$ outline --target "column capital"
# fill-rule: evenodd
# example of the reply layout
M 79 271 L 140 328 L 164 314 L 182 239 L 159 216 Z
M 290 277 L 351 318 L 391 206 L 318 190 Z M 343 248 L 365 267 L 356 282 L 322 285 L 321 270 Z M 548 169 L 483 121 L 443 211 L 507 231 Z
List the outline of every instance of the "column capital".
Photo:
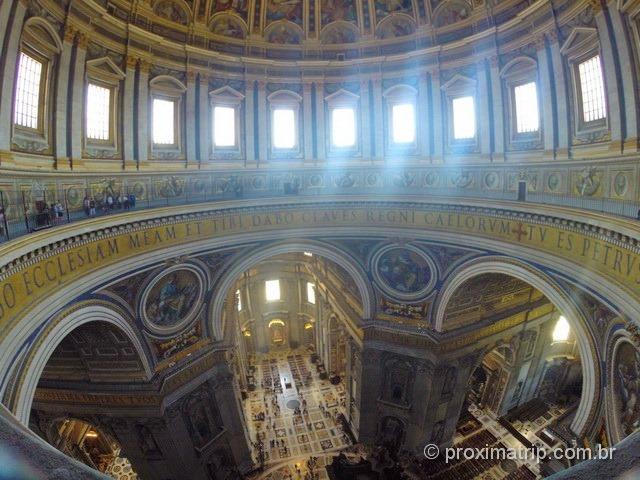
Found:
M 78 42 L 78 48 L 80 48 L 84 50 L 86 50 L 90 41 L 90 38 L 88 34 L 84 32 L 79 32 L 77 36 Z
M 188 83 L 192 83 L 196 81 L 198 73 L 197 71 L 193 70 L 187 70 L 186 73 L 186 79 Z
M 500 66 L 500 60 L 498 55 L 496 54 L 489 57 L 488 56 L 488 61 L 491 68 L 499 68 Z
M 430 76 L 432 80 L 439 81 L 440 79 L 440 69 L 438 65 L 437 67 L 430 69 L 427 71 Z
M 592 10 L 593 10 L 594 14 L 600 13 L 603 9 L 603 5 L 602 0 L 588 0 L 588 5 L 591 6 Z
M 71 24 L 67 24 L 64 29 L 63 38 L 63 42 L 73 43 L 74 40 L 77 33 L 78 33 L 78 29 L 72 25 Z
M 149 73 L 151 68 L 151 64 L 149 61 L 142 59 L 140 59 L 139 62 L 140 72 L 143 73 L 147 74 Z
M 126 58 L 126 68 L 129 69 L 135 69 L 137 65 L 139 59 L 136 57 L 131 55 L 127 55 Z

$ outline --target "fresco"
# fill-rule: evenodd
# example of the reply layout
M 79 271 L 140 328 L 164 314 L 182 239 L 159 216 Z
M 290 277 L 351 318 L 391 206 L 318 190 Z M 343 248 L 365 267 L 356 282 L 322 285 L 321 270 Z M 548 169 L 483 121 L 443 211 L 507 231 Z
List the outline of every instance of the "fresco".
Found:
M 382 254 L 378 260 L 376 266 L 378 275 L 388 288 L 404 294 L 415 294 L 425 289 L 429 284 L 432 278 L 432 274 L 431 269 L 426 259 L 418 253 L 408 249 L 402 248 L 393 248 Z
M 155 326 L 166 328 L 175 326 L 185 319 L 193 309 L 195 301 L 198 295 L 200 283 L 198 278 L 194 272 L 185 269 L 169 272 L 154 284 L 145 299 L 144 310 L 148 321 Z
M 358 40 L 358 33 L 356 28 L 354 27 L 349 28 L 349 25 L 344 23 L 339 23 L 328 26 L 321 34 L 321 41 L 325 44 L 334 44 L 353 43 Z
M 321 23 L 323 27 L 335 21 L 339 21 L 341 20 L 356 23 L 356 9 L 355 0 L 322 0 L 321 5 Z
M 267 36 L 267 40 L 272 43 L 281 44 L 297 44 L 301 43 L 301 34 L 290 24 L 287 25 L 286 22 L 276 25 L 275 25 L 273 29 L 269 32 Z
M 301 0 L 267 0 L 266 17 L 267 21 L 267 25 L 278 20 L 288 20 L 302 27 L 303 23 L 303 8 Z M 285 44 L 289 42 L 281 42 Z
M 384 39 L 400 37 L 412 34 L 416 30 L 413 21 L 404 16 L 393 16 L 380 25 L 376 33 L 377 38 Z
M 412 16 L 412 5 L 411 0 L 375 0 L 376 22 L 380 22 L 385 17 L 392 13 L 400 13 L 398 12 L 406 13 Z
M 211 14 L 214 15 L 220 12 L 232 12 L 237 14 L 242 17 L 245 22 L 247 21 L 247 15 L 248 9 L 246 0 L 213 0 L 211 7 Z
M 175 3 L 169 0 L 165 0 L 157 3 L 154 8 L 154 12 L 158 15 L 168 20 L 186 25 L 188 21 L 188 14 L 179 6 Z
M 627 436 L 640 428 L 640 352 L 630 342 L 623 342 L 617 350 L 614 362 L 614 388 L 616 400 L 617 416 L 623 436 Z
M 212 22 L 211 29 L 212 33 L 229 37 L 241 39 L 245 37 L 245 33 L 240 21 L 236 18 L 230 15 L 223 15 L 218 17 Z
M 450 25 L 463 20 L 469 17 L 471 9 L 468 5 L 459 3 L 453 3 L 443 7 L 436 13 L 434 23 L 435 27 L 440 27 Z

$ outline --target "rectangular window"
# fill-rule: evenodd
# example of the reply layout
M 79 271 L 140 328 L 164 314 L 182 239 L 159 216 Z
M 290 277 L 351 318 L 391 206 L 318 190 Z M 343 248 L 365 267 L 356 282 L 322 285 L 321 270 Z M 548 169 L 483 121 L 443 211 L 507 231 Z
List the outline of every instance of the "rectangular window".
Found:
M 332 111 L 331 125 L 332 131 L 332 145 L 336 147 L 353 147 L 356 142 L 355 113 L 353 108 L 334 108 Z
M 584 122 L 589 122 L 606 118 L 606 107 L 603 74 L 599 55 L 597 55 L 579 64 L 578 68 L 579 72 L 583 115 Z
M 88 87 L 86 111 L 86 132 L 87 138 L 95 140 L 109 140 L 110 136 L 110 97 L 111 93 L 110 89 L 89 83 Z
M 171 145 L 175 144 L 175 132 L 174 128 L 175 114 L 175 102 L 171 100 L 167 100 L 156 98 L 153 101 L 153 143 L 161 145 Z
M 392 137 L 393 143 L 400 144 L 414 143 L 416 134 L 415 115 L 414 105 L 410 103 L 405 103 L 403 104 L 397 104 L 392 106 Z
M 314 304 L 316 303 L 315 292 L 315 284 L 311 282 L 307 282 L 307 299 L 308 303 Z
M 236 137 L 235 108 L 231 107 L 216 106 L 214 109 L 214 119 L 213 123 L 214 127 L 214 145 L 217 147 L 234 147 L 236 144 Z
M 237 308 L 238 312 L 242 310 L 242 305 L 241 292 L 238 288 L 238 290 L 236 290 Z
M 279 280 L 268 280 L 265 282 L 266 298 L 267 301 L 276 301 L 280 300 L 280 285 Z
M 539 118 L 537 92 L 536 82 L 531 82 L 514 87 L 514 93 L 516 112 L 516 129 L 517 133 L 526 133 L 537 132 L 539 129 Z
M 14 123 L 21 126 L 36 129 L 39 127 L 39 102 L 43 68 L 43 64 L 21 51 L 19 60 L 14 109 Z
M 274 147 L 280 149 L 291 149 L 295 147 L 296 143 L 295 113 L 293 109 L 285 109 L 279 108 L 273 110 L 273 139 L 272 137 Z
M 458 140 L 471 139 L 475 137 L 476 131 L 475 108 L 473 96 L 466 96 L 462 97 L 454 98 L 452 102 L 453 112 L 453 121 L 454 139 Z

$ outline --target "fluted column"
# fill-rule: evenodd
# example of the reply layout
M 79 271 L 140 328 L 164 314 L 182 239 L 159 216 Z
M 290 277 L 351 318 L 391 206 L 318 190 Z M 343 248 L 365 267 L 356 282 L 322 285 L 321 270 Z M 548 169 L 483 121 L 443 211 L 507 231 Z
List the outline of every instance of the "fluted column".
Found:
M 198 79 L 198 135 L 197 137 L 199 166 L 201 167 L 210 161 L 211 145 L 211 114 L 209 94 L 209 81 L 207 76 L 200 72 Z
M 611 137 L 611 149 L 617 153 L 622 151 L 622 125 L 624 112 L 622 111 L 618 83 L 615 59 L 616 52 L 611 41 L 612 35 L 608 28 L 606 16 L 599 1 L 594 1 L 592 4 L 594 11 L 600 45 L 600 55 L 604 70 L 605 88 L 607 98 L 608 114 L 608 120 Z
M 558 39 L 557 32 L 552 32 L 548 36 L 551 55 L 552 75 L 554 79 L 554 86 L 556 95 L 553 101 L 555 107 L 555 111 L 557 130 L 555 137 L 556 153 L 556 159 L 561 158 L 566 159 L 568 156 L 568 150 L 570 134 L 569 121 L 569 111 L 566 78 L 563 60 Z
M 505 158 L 504 115 L 502 80 L 500 75 L 499 60 L 498 56 L 492 56 L 489 61 L 490 76 L 491 82 L 492 101 L 490 106 L 493 110 L 493 145 L 491 159 L 495 162 L 502 162 Z
M 55 144 L 56 166 L 57 170 L 66 170 L 70 168 L 67 138 L 68 120 L 68 96 L 69 80 L 74 37 L 76 33 L 75 29 L 67 25 L 64 32 L 62 47 L 59 57 L 57 68 L 56 88 L 55 99 Z
M 373 104 L 374 126 L 374 153 L 373 158 L 376 160 L 380 160 L 384 159 L 384 136 L 386 133 L 384 130 L 383 111 L 382 78 L 374 78 L 372 82 Z
M 313 162 L 313 131 L 312 126 L 313 122 L 312 115 L 312 97 L 311 93 L 312 87 L 311 83 L 303 83 L 303 101 L 302 105 L 303 111 L 303 135 L 304 157 L 304 162 Z
M 487 79 L 486 64 L 484 60 L 477 64 L 477 106 L 478 130 L 480 151 L 482 158 L 489 158 L 491 154 L 491 126 L 489 113 L 490 109 L 488 90 L 489 87 Z
M 443 136 L 444 118 L 442 103 L 442 96 L 439 70 L 435 70 L 430 73 L 431 81 L 431 94 L 433 115 L 431 124 L 433 131 L 432 163 L 442 163 L 443 159 L 444 135 Z
M 612 31 L 615 39 L 617 55 L 620 67 L 622 92 L 624 101 L 624 109 L 623 116 L 625 124 L 623 150 L 626 153 L 633 153 L 638 151 L 638 104 L 639 100 L 634 81 L 634 76 L 630 73 L 634 69 L 632 52 L 629 42 L 627 32 L 627 26 L 622 16 L 623 15 L 618 9 L 616 2 L 611 2 L 608 8 Z
M 82 159 L 82 147 L 84 100 L 85 95 L 84 80 L 85 64 L 86 52 L 89 41 L 89 36 L 85 33 L 80 33 L 77 38 L 75 61 L 73 66 L 71 112 L 71 147 L 70 156 L 71 168 Z
M 268 161 L 268 114 L 266 88 L 266 82 L 259 80 L 257 81 L 258 88 L 258 147 L 259 157 L 257 162 L 258 164 Z
M 123 148 L 124 168 L 127 170 L 132 170 L 137 168 L 137 164 L 134 152 L 134 118 L 135 78 L 137 58 L 130 56 L 126 57 L 126 67 L 123 92 L 123 124 L 122 128 L 123 140 Z
M 8 155 L 11 147 L 12 107 L 14 86 L 17 64 L 17 59 L 21 35 L 26 9 L 26 2 L 19 1 L 17 2 L 3 1 L 0 13 L 3 17 L 10 14 L 11 5 L 15 4 L 15 8 L 13 16 L 13 21 L 4 35 L 8 35 L 8 41 L 5 43 L 6 47 L 0 56 L 0 68 L 3 72 L 0 93 L 0 164 L 2 164 L 3 156 Z
M 197 168 L 196 141 L 196 81 L 197 73 L 193 71 L 187 71 L 186 76 L 187 81 L 186 84 L 187 88 L 186 93 L 186 114 L 185 122 L 186 128 L 186 146 L 185 159 L 187 168 Z
M 360 125 L 362 148 L 362 158 L 366 160 L 371 160 L 371 154 L 372 134 L 370 126 L 371 126 L 371 113 L 370 98 L 369 81 L 368 80 L 361 80 L 360 85 Z
M 251 165 L 255 163 L 255 145 L 254 114 L 255 105 L 254 104 L 254 83 L 252 79 L 246 83 L 244 109 L 245 145 L 246 155 L 245 153 L 246 163 Z
M 324 91 L 324 84 L 317 82 L 315 84 L 316 92 L 315 96 L 316 102 L 316 154 L 318 162 L 323 162 L 326 157 L 326 141 L 325 137 L 326 133 L 325 124 Z
M 550 69 L 549 57 L 544 36 L 540 36 L 535 43 L 537 52 L 539 81 L 538 88 L 539 101 L 542 107 L 541 116 L 541 126 L 543 133 L 544 157 L 551 159 L 554 157 L 554 125 L 553 118 L 554 98 L 551 94 L 552 90 L 552 73 Z
M 136 130 L 137 138 L 137 156 L 139 164 L 148 160 L 149 152 L 150 137 L 148 115 L 149 117 L 149 78 L 150 64 L 142 59 L 139 63 L 139 71 L 137 87 L 138 96 L 137 109 L 137 126 Z
M 424 73 L 419 76 L 417 113 L 418 117 L 418 137 L 419 153 L 422 160 L 428 159 L 430 153 L 431 145 L 429 131 L 430 116 L 429 115 L 429 105 L 430 101 L 429 96 L 428 81 L 427 74 Z

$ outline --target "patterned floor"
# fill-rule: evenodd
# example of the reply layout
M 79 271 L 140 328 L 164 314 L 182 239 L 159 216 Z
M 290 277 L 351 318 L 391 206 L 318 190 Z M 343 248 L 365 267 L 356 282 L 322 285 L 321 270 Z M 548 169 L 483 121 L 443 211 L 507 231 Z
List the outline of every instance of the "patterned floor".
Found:
M 342 449 L 351 443 L 337 422 L 338 414 L 344 411 L 344 389 L 342 384 L 333 385 L 327 380 L 321 380 L 307 353 L 300 350 L 258 355 L 251 363 L 256 366 L 253 376 L 257 389 L 250 393 L 244 404 L 246 417 L 256 463 L 260 463 L 261 449 L 264 456 L 265 472 L 257 478 L 277 479 L 298 478 L 296 467 L 306 472 L 306 462 L 312 456 L 318 457 L 318 464 L 315 469 L 325 475 L 315 478 L 326 478 L 323 467 L 326 453 Z

